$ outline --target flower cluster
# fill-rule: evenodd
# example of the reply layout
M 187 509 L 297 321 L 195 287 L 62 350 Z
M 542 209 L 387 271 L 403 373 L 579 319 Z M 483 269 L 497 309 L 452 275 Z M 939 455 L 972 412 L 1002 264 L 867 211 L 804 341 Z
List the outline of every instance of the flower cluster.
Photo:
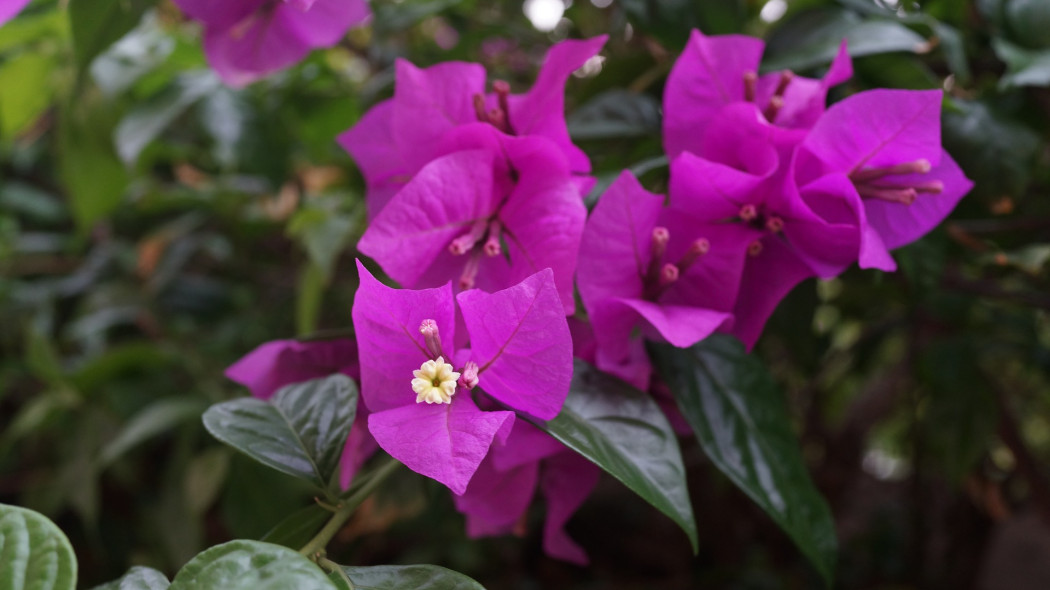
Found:
M 715 331 L 731 332 L 751 348 L 779 301 L 804 278 L 835 276 L 856 261 L 862 268 L 895 269 L 888 250 L 915 241 L 940 222 L 972 185 L 940 146 L 940 91 L 874 90 L 855 94 L 825 109 L 827 89 L 851 77 L 851 64 L 844 44 L 823 80 L 802 78 L 788 71 L 757 75 L 763 44 L 757 39 L 735 35 L 708 37 L 695 30 L 689 44 L 671 71 L 664 95 L 664 146 L 671 164 L 668 198 L 646 192 L 629 173 L 622 174 L 601 199 L 587 223 L 580 252 L 579 289 L 597 337 L 596 365 L 642 388 L 648 388 L 651 369 L 640 336 L 689 347 Z
M 300 61 L 313 49 L 335 45 L 346 33 L 349 28 L 364 21 L 370 14 L 366 2 L 361 0 L 174 0 L 181 10 L 204 25 L 204 50 L 210 65 L 225 83 L 234 87 L 241 87 Z
M 807 79 L 786 71 L 758 75 L 762 41 L 742 36 L 708 37 L 697 31 L 670 74 L 664 96 L 664 145 L 670 164 L 669 195 L 652 194 L 626 171 L 607 189 L 588 218 L 582 195 L 595 184 L 587 156 L 570 141 L 564 119 L 563 92 L 569 75 L 598 53 L 606 38 L 561 42 L 552 48 L 532 90 L 520 95 L 498 80 L 488 89 L 484 70 L 476 64 L 446 63 L 423 69 L 398 61 L 394 97 L 377 105 L 339 139 L 365 176 L 370 223 L 357 247 L 405 289 L 384 286 L 358 261 L 360 285 L 352 308 L 360 365 L 318 362 L 326 351 L 314 348 L 278 378 L 263 369 L 303 352 L 286 343 L 262 349 L 230 370 L 232 376 L 262 391 L 272 391 L 276 379 L 313 376 L 313 365 L 360 374 L 363 410 L 373 442 L 409 467 L 450 487 L 472 535 L 514 532 L 538 488 L 549 504 L 543 545 L 549 554 L 582 564 L 587 558 L 561 528 L 597 482 L 598 469 L 517 415 L 547 421 L 557 416 L 569 393 L 573 353 L 667 402 L 667 389 L 652 381 L 644 338 L 687 348 L 717 331 L 730 332 L 752 347 L 778 302 L 803 278 L 835 276 L 856 261 L 862 268 L 895 269 L 889 250 L 918 239 L 945 217 L 972 185 L 940 146 L 940 91 L 877 90 L 858 93 L 826 108 L 827 92 L 853 75 L 845 44 L 823 79 Z M 575 312 L 574 279 L 590 322 L 565 319 Z M 371 438 L 347 446 L 356 458 L 370 448 Z M 268 10 L 305 10 L 301 3 L 270 3 Z

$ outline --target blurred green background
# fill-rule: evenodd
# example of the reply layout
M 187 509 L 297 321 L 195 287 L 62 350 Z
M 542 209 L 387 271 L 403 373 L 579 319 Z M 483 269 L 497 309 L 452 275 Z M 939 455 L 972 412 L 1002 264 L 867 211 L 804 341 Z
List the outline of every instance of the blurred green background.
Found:
M 571 0 L 374 0 L 372 23 L 299 65 L 243 90 L 228 90 L 209 72 L 200 48 L 200 29 L 164 0 L 38 0 L 0 30 L 0 501 L 38 509 L 57 521 L 78 551 L 83 588 L 118 577 L 133 563 L 172 572 L 203 548 L 233 538 L 258 538 L 283 517 L 312 501 L 301 484 L 235 454 L 205 433 L 199 415 L 211 403 L 245 394 L 221 375 L 225 367 L 263 341 L 348 327 L 355 280 L 353 246 L 364 228 L 363 178 L 333 139 L 392 90 L 394 58 L 404 57 L 421 66 L 454 59 L 476 61 L 520 91 L 529 86 L 546 50 L 556 39 L 610 34 L 601 62 L 570 83 L 567 99 L 571 134 L 591 157 L 601 186 L 631 167 L 653 191 L 667 186 L 660 139 L 660 100 L 664 79 L 693 26 L 708 34 L 747 33 L 768 40 L 764 67 L 819 75 L 845 36 L 857 73 L 830 98 L 876 87 L 945 89 L 944 144 L 977 185 L 942 228 L 896 254 L 901 269 L 892 275 L 852 269 L 835 281 L 802 283 L 780 306 L 756 350 L 787 393 L 811 473 L 834 511 L 841 547 L 837 589 L 970 588 L 1023 590 L 1050 587 L 1050 276 L 1050 152 L 1050 3 L 1045 0 Z M 592 557 L 593 568 L 581 569 L 543 557 L 538 532 L 543 512 L 534 508 L 527 536 L 470 541 L 444 487 L 403 471 L 357 514 L 331 551 L 345 564 L 437 563 L 465 572 L 492 589 L 573 588 L 817 588 L 822 584 L 785 535 L 707 462 L 693 440 L 682 441 L 702 539 L 697 558 L 675 525 L 608 478 L 568 526 Z

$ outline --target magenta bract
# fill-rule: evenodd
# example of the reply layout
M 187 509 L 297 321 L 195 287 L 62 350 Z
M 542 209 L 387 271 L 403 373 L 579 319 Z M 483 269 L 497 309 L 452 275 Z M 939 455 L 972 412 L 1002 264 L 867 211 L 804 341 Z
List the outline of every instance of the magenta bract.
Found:
M 313 49 L 332 46 L 354 25 L 363 22 L 370 14 L 365 0 L 175 0 L 176 4 L 187 14 L 204 25 L 204 50 L 210 64 L 226 84 L 235 87 L 242 87 L 267 75 L 299 62 Z
M 353 316 L 360 348 L 363 398 L 371 413 L 368 426 L 381 447 L 410 468 L 445 484 L 454 492 L 461 495 L 496 437 L 505 441 L 514 422 L 514 411 L 482 411 L 472 399 L 471 390 L 476 386 L 506 407 L 546 420 L 557 416 L 567 395 L 572 373 L 572 344 L 562 306 L 549 268 L 539 272 L 512 287 L 491 294 L 472 289 L 453 298 L 451 285 L 425 290 L 396 290 L 382 285 L 358 262 L 361 284 L 355 297 Z M 467 334 L 457 346 L 457 307 Z

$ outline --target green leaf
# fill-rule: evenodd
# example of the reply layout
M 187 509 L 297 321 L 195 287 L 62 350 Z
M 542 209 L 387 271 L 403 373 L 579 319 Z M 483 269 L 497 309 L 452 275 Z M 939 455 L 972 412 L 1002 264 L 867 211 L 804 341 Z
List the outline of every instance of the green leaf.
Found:
M 404 589 L 421 590 L 485 590 L 479 583 L 465 575 L 439 566 L 427 565 L 388 566 L 363 567 L 351 566 L 341 566 L 343 571 L 349 576 L 355 587 L 371 590 L 400 590 Z
M 114 96 L 130 88 L 140 78 L 159 67 L 171 56 L 176 47 L 176 41 L 164 30 L 155 13 L 152 12 L 142 19 L 141 24 L 96 58 L 90 67 L 90 72 L 95 82 L 107 96 Z
M 849 54 L 854 57 L 902 51 L 911 52 L 924 52 L 930 48 L 926 39 L 897 21 L 874 18 L 864 19 L 853 12 L 836 8 L 806 11 L 777 28 L 769 40 L 761 69 L 765 71 L 784 69 L 800 70 L 829 63 L 835 56 L 843 39 L 847 39 Z
M 140 566 L 134 566 L 125 575 L 118 579 L 103 585 L 95 587 L 93 590 L 165 590 L 170 587 L 170 583 L 166 577 L 160 572 L 151 568 Z
M 261 540 L 295 549 L 301 548 L 316 535 L 333 513 L 315 503 L 291 514 L 263 536 Z
M 582 361 L 576 359 L 570 392 L 561 412 L 556 418 L 547 422 L 535 421 L 536 425 L 570 448 L 596 464 L 677 523 L 686 532 L 695 551 L 698 546 L 698 535 L 685 477 L 685 471 L 676 437 L 664 414 L 652 398 L 620 380 L 601 372 Z
M 710 35 L 737 32 L 744 26 L 746 19 L 746 8 L 743 0 L 720 0 L 716 2 L 692 0 L 620 0 L 619 3 L 637 28 L 658 38 L 664 46 L 673 49 L 684 47 L 692 29 L 697 28 Z
M 993 392 L 981 370 L 981 345 L 966 337 L 956 334 L 949 337 L 939 338 L 928 344 L 918 361 L 918 366 L 927 395 L 922 410 L 923 445 L 933 460 L 930 464 L 961 485 L 988 450 L 999 422 L 999 410 Z
M 297 552 L 282 546 L 257 541 L 237 540 L 213 547 L 199 554 L 182 568 L 172 581 L 171 590 L 202 590 L 207 589 L 240 590 L 331 590 L 335 587 L 319 567 Z
M 407 29 L 428 17 L 441 12 L 462 2 L 462 0 L 393 0 L 395 1 L 375 2 L 371 5 L 374 13 L 373 26 L 374 30 L 382 36 Z
M 111 138 L 116 114 L 111 105 L 99 100 L 97 95 L 89 94 L 80 97 L 72 104 L 62 109 L 59 122 L 59 141 L 60 175 L 69 196 L 72 210 L 79 229 L 83 232 L 90 230 L 96 222 L 107 216 L 122 202 L 124 193 L 129 181 L 126 169 L 116 156 Z
M 567 121 L 571 137 L 576 141 L 630 137 L 640 137 L 648 135 L 659 135 L 661 122 L 659 102 L 651 96 L 613 88 L 598 95 L 574 111 L 569 117 Z
M 0 504 L 0 587 L 4 590 L 74 590 L 77 576 L 77 565 L 75 555 L 67 538 L 56 525 L 40 513 L 19 507 Z
M 51 56 L 39 53 L 25 52 L 0 64 L 0 136 L 8 138 L 15 136 L 34 123 L 50 104 L 54 93 L 54 86 L 51 82 L 56 63 Z
M 138 24 L 146 10 L 155 3 L 151 0 L 69 0 L 69 18 L 72 31 L 75 59 L 78 69 L 83 73 L 96 57 Z
M 759 359 L 749 355 L 738 341 L 728 336 L 714 336 L 687 350 L 665 345 L 657 346 L 655 358 L 684 416 L 694 431 L 703 449 L 718 469 L 768 513 L 813 563 L 826 581 L 831 582 L 837 553 L 835 529 L 830 510 L 808 475 L 781 393 Z
M 68 21 L 63 13 L 58 10 L 54 10 L 40 14 L 22 14 L 16 19 L 9 21 L 2 26 L 2 34 L 0 34 L 0 53 L 37 41 L 44 41 L 65 40 L 69 35 Z
M 1047 33 L 1050 28 L 1050 4 L 1044 0 L 1011 0 L 1005 4 L 1004 16 L 1006 23 L 1012 34 L 1012 38 L 1022 45 L 1035 48 L 1050 48 L 1050 37 Z
M 101 467 L 107 466 L 136 446 L 153 437 L 168 431 L 181 423 L 201 414 L 204 409 L 204 404 L 199 398 L 183 397 L 175 397 L 158 400 L 140 411 L 127 422 L 123 428 L 102 450 L 99 457 L 99 463 Z
M 1030 183 L 1033 169 L 1043 145 L 1040 135 L 1020 115 L 1004 112 L 999 100 L 986 102 L 955 100 L 943 115 L 943 138 L 945 146 L 966 173 L 975 183 L 972 197 L 998 198 L 1005 194 L 1016 197 L 1024 193 Z
M 118 153 L 125 164 L 132 164 L 137 160 L 143 149 L 192 105 L 219 86 L 218 78 L 210 71 L 184 73 L 164 90 L 132 109 L 120 122 L 115 131 L 115 140 Z
M 288 234 L 297 238 L 302 242 L 314 266 L 322 273 L 321 276 L 326 283 L 330 276 L 340 255 L 350 241 L 354 226 L 353 220 L 350 214 L 339 210 L 345 199 L 331 199 L 322 200 L 322 206 L 311 205 L 298 210 L 288 223 Z
M 1007 64 L 1007 73 L 999 80 L 999 89 L 1006 89 L 1014 87 L 1031 86 L 1041 87 L 1050 86 L 1050 49 L 1038 50 L 1026 50 L 1011 44 L 999 38 L 992 39 L 992 45 L 997 57 Z
M 339 459 L 356 414 L 358 391 L 353 381 L 345 375 L 336 374 L 328 377 L 283 387 L 269 402 L 253 398 L 238 399 L 214 405 L 205 412 L 203 420 L 206 427 L 216 438 L 268 466 L 284 473 L 308 480 L 324 490 L 328 486 L 337 470 Z

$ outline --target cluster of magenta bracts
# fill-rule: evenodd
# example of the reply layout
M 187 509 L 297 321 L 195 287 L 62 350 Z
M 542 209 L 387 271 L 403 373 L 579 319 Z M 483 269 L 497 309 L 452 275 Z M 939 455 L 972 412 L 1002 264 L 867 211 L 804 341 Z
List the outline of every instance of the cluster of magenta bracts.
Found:
M 971 185 L 940 145 L 940 92 L 880 90 L 857 93 L 825 109 L 827 89 L 850 78 L 852 68 L 844 46 L 821 81 L 782 72 L 758 76 L 762 41 L 742 36 L 706 37 L 697 31 L 667 80 L 664 103 L 664 142 L 670 164 L 669 195 L 651 194 L 627 171 L 607 188 L 588 218 L 583 197 L 594 185 L 587 156 L 571 142 L 564 119 L 564 87 L 569 76 L 602 48 L 605 38 L 562 42 L 552 48 L 533 88 L 515 95 L 504 82 L 487 85 L 485 71 L 477 64 L 446 63 L 423 69 L 398 61 L 394 97 L 377 105 L 339 139 L 367 178 L 370 225 L 357 247 L 404 289 L 387 288 L 358 263 L 361 283 L 352 312 L 358 344 L 346 342 L 270 343 L 231 367 L 229 375 L 265 397 L 281 384 L 340 370 L 360 380 L 363 406 L 344 459 L 344 485 L 377 444 L 414 470 L 449 486 L 473 536 L 514 532 L 538 487 L 549 503 L 544 548 L 553 556 L 581 563 L 587 558 L 561 528 L 596 483 L 598 469 L 517 416 L 554 419 L 567 397 L 574 353 L 646 391 L 652 370 L 643 341 L 649 339 L 687 348 L 717 331 L 733 333 L 751 347 L 780 299 L 805 277 L 832 277 L 856 261 L 864 268 L 894 269 L 888 250 L 913 241 L 941 222 Z M 579 290 L 587 320 L 565 318 L 575 313 L 574 287 Z

